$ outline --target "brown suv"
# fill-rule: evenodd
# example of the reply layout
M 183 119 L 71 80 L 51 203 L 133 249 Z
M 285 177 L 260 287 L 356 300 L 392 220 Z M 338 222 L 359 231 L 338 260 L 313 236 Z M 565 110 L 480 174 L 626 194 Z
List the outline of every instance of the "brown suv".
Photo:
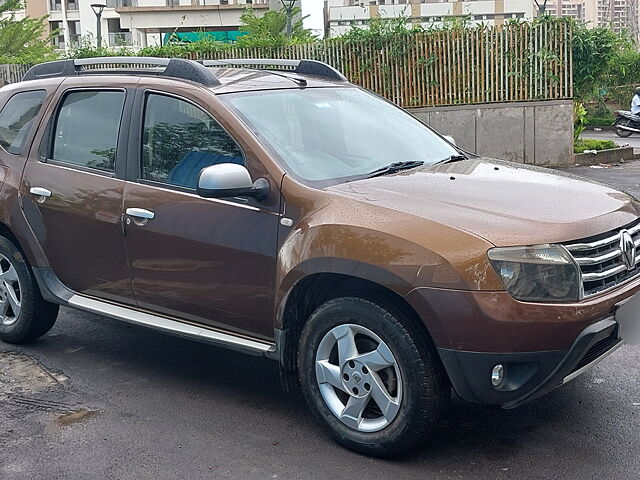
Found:
M 631 197 L 607 186 L 540 169 L 480 158 L 464 152 L 401 109 L 353 85 L 332 67 L 315 61 L 247 60 L 206 61 L 142 58 L 111 58 L 45 63 L 32 68 L 21 82 L 0 89 L 0 279 L 0 338 L 10 343 L 34 340 L 53 326 L 60 304 L 278 360 L 284 386 L 300 384 L 311 409 L 341 444 L 369 454 L 388 455 L 419 445 L 438 420 L 453 388 L 465 400 L 511 408 L 544 394 L 575 377 L 625 342 L 638 341 L 637 292 L 640 287 L 640 205 Z

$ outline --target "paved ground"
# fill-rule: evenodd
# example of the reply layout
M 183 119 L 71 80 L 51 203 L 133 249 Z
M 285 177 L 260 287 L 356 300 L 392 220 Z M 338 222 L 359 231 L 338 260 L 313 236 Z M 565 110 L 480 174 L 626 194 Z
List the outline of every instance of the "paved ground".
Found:
M 64 309 L 55 328 L 44 339 L 24 348 L 0 343 L 0 476 L 1 480 L 108 479 L 347 479 L 628 479 L 640 477 L 640 347 L 623 347 L 594 370 L 544 398 L 512 411 L 473 406 L 454 399 L 446 420 L 420 452 L 391 461 L 371 459 L 340 448 L 310 419 L 301 396 L 280 392 L 275 364 L 91 315 Z M 640 162 L 607 169 L 576 168 L 571 171 L 611 181 L 618 181 L 640 193 Z

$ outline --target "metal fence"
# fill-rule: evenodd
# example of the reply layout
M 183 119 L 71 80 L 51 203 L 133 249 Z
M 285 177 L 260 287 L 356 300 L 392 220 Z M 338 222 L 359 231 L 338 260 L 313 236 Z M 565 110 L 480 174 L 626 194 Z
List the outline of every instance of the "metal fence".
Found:
M 543 22 L 538 24 L 524 23 L 491 28 L 485 27 L 463 30 L 448 30 L 402 35 L 387 41 L 373 40 L 352 41 L 334 40 L 276 48 L 237 48 L 192 54 L 190 58 L 207 58 L 216 59 L 249 57 L 266 58 L 317 59 L 332 65 L 342 72 L 353 82 L 376 92 L 404 107 L 432 106 L 461 104 L 573 98 L 572 82 L 571 25 L 565 22 Z
M 571 39 L 571 25 L 566 22 L 542 22 L 505 25 L 501 27 L 448 30 L 400 35 L 388 40 L 368 40 L 348 41 L 335 39 L 312 43 L 270 48 L 227 48 L 191 53 L 190 57 L 195 59 L 262 58 L 317 59 L 332 65 L 342 72 L 353 82 L 376 92 L 403 107 L 412 107 L 572 98 L 573 94 Z M 21 65 L 1 65 L 0 74 L 3 83 L 18 81 L 29 67 Z

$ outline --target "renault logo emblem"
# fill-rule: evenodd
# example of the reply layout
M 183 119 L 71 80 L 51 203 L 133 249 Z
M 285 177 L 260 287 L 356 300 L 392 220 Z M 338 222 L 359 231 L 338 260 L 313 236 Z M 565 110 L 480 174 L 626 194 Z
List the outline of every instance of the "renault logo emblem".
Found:
M 630 233 L 626 230 L 622 230 L 620 234 L 621 237 L 620 242 L 620 249 L 622 252 L 622 258 L 624 263 L 628 270 L 632 270 L 635 266 L 636 260 L 636 251 L 634 241 Z

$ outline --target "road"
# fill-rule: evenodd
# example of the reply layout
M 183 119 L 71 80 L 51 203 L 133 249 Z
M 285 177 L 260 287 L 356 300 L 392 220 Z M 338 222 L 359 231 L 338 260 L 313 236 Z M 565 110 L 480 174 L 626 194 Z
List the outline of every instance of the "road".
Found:
M 338 447 L 312 420 L 300 394 L 286 394 L 279 389 L 276 364 L 92 315 L 62 308 L 58 323 L 48 335 L 28 346 L 0 345 L 0 478 L 4 480 L 107 479 L 365 479 L 599 479 L 637 479 L 640 471 L 640 347 L 624 346 L 599 366 L 549 395 L 517 409 L 509 411 L 467 404 L 454 398 L 445 420 L 420 451 L 391 461 L 368 458 Z M 573 172 L 611 181 L 621 180 L 639 194 L 640 162 L 606 169 L 572 168 Z

